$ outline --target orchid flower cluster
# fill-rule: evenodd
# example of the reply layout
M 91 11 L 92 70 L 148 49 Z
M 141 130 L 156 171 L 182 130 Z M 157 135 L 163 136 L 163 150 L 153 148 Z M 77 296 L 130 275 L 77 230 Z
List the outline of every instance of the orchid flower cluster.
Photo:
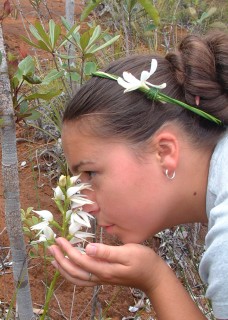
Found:
M 123 72 L 123 78 L 116 75 L 107 73 L 100 71 L 94 72 L 93 75 L 99 77 L 117 81 L 119 85 L 125 88 L 124 93 L 132 91 L 137 90 L 144 92 L 148 98 L 155 101 L 159 101 L 163 103 L 169 103 L 177 105 L 190 111 L 202 117 L 219 125 L 224 126 L 224 123 L 219 119 L 203 111 L 196 107 L 191 106 L 179 100 L 173 98 L 162 93 L 160 90 L 166 88 L 166 83 L 158 85 L 152 84 L 148 80 L 155 72 L 157 68 L 157 60 L 152 58 L 151 63 L 150 71 L 142 71 L 141 74 L 140 79 L 138 79 L 129 72 Z
M 67 238 L 72 244 L 78 244 L 85 241 L 87 237 L 94 237 L 94 234 L 81 230 L 83 229 L 91 227 L 90 220 L 93 216 L 83 210 L 83 205 L 90 204 L 94 203 L 85 196 L 80 191 L 91 189 L 90 185 L 86 183 L 81 183 L 79 176 L 73 176 L 73 177 L 61 175 L 58 181 L 57 187 L 53 189 L 54 191 L 54 197 L 52 198 L 61 214 L 61 219 L 55 220 L 53 214 L 48 210 L 43 210 L 37 211 L 30 207 L 26 212 L 22 209 L 22 218 L 24 233 L 33 241 L 29 242 L 33 245 L 43 243 L 48 246 L 54 243 L 57 235 Z M 35 238 L 39 238 L 34 241 L 34 231 L 35 233 Z M 35 216 L 31 213 L 37 214 Z

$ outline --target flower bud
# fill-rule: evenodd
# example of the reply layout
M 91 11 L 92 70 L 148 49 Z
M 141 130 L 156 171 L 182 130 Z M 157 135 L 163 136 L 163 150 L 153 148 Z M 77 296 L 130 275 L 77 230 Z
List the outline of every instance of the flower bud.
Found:
M 58 185 L 61 187 L 65 187 L 66 185 L 66 176 L 62 175 L 61 175 L 59 179 Z

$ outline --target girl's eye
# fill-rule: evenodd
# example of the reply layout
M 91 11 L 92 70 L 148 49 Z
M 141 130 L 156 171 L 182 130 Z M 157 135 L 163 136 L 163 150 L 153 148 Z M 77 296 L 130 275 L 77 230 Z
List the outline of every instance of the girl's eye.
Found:
M 92 171 L 85 171 L 85 173 L 89 179 L 92 179 L 96 174 L 96 172 Z

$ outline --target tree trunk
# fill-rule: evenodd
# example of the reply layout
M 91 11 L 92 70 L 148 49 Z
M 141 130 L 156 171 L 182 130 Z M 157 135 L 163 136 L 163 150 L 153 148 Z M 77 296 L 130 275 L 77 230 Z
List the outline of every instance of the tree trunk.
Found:
M 16 144 L 16 131 L 14 117 L 14 112 L 12 102 L 10 84 L 8 76 L 8 71 L 1 26 L 0 28 L 0 50 L 2 54 L 2 62 L 0 66 L 0 118 L 3 119 L 3 123 L 0 123 L 0 128 L 2 147 L 2 170 L 3 184 L 5 203 L 5 216 L 6 226 L 10 242 L 13 264 L 13 272 L 15 287 L 15 293 L 18 315 L 20 320 L 29 320 L 34 319 L 30 289 L 28 277 L 27 264 L 27 257 L 22 228 L 20 209 L 19 190 L 18 166 Z
M 75 0 L 66 0 L 65 3 L 65 11 L 66 19 L 72 28 L 75 22 L 74 16 L 75 8 Z M 74 67 L 75 69 L 76 59 L 76 55 L 75 46 L 69 42 L 67 46 L 67 55 L 70 56 L 70 59 L 68 59 L 69 68 Z M 69 84 L 71 88 L 72 94 L 77 91 L 78 87 L 76 82 L 71 81 L 71 79 L 70 78 Z M 72 58 L 73 57 L 75 58 Z

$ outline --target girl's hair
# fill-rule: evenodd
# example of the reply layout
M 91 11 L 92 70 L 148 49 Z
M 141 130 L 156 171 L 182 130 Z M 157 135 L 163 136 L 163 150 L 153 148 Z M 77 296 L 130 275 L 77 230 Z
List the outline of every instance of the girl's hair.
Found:
M 179 106 L 150 100 L 142 92 L 136 91 L 123 93 L 124 89 L 115 81 L 94 77 L 82 86 L 68 105 L 64 114 L 63 121 L 70 121 L 80 119 L 88 119 L 91 127 L 97 136 L 112 138 L 120 138 L 135 143 L 147 141 L 163 124 L 175 121 L 199 146 L 213 146 L 225 129 Z M 218 31 L 203 37 L 192 35 L 186 36 L 180 44 L 178 50 L 168 54 L 164 57 L 157 55 L 137 55 L 115 61 L 104 71 L 121 77 L 124 71 L 131 72 L 138 80 L 143 70 L 149 71 L 152 57 L 158 60 L 158 68 L 148 81 L 154 84 L 159 84 L 166 82 L 167 86 L 161 92 L 174 98 L 196 107 L 196 96 L 200 97 L 199 108 L 228 124 L 228 35 Z

